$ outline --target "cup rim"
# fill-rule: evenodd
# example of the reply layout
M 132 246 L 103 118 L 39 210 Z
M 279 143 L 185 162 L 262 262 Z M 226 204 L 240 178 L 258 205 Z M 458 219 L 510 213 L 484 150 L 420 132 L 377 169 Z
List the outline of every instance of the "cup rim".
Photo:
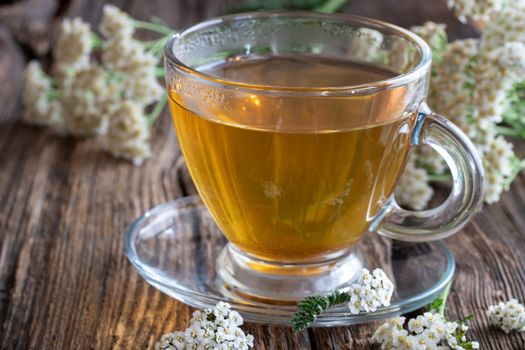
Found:
M 258 94 L 282 95 L 321 96 L 360 95 L 375 93 L 382 90 L 404 85 L 417 80 L 428 72 L 432 58 L 431 50 L 427 43 L 417 35 L 406 29 L 383 21 L 355 15 L 345 14 L 330 14 L 302 11 L 259 11 L 227 15 L 209 19 L 187 27 L 173 35 L 167 42 L 164 48 L 165 60 L 178 68 L 181 74 L 205 84 L 220 88 L 233 89 L 239 92 Z M 204 73 L 185 64 L 176 57 L 172 49 L 178 39 L 186 35 L 213 25 L 236 20 L 245 20 L 265 17 L 291 17 L 300 18 L 339 19 L 355 24 L 361 24 L 366 27 L 386 30 L 397 34 L 414 43 L 421 55 L 419 62 L 408 71 L 383 80 L 362 84 L 342 86 L 308 87 L 299 87 L 277 86 L 247 83 L 218 77 Z

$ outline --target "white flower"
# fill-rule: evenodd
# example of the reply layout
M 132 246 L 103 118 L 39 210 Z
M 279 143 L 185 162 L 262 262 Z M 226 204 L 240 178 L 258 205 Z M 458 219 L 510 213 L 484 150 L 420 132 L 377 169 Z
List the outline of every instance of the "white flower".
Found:
M 380 344 L 382 349 L 405 349 L 409 350 L 448 349 L 462 349 L 466 346 L 475 349 L 479 347 L 478 342 L 467 341 L 465 335 L 468 327 L 460 333 L 456 332 L 458 324 L 454 322 L 446 322 L 441 315 L 429 312 L 427 312 L 414 319 L 410 319 L 406 324 L 408 329 L 405 329 L 405 318 L 395 318 L 386 322 L 378 328 L 371 338 L 372 344 Z
M 487 311 L 487 315 L 490 319 L 491 323 L 499 327 L 506 333 L 508 333 L 513 330 L 520 332 L 525 331 L 525 307 L 521 304 L 515 299 L 512 299 L 505 303 L 501 302 L 496 305 L 490 305 Z
M 525 42 L 525 1 L 521 0 L 516 0 L 514 1 L 507 1 L 504 7 L 488 24 L 482 35 L 482 44 L 484 48 L 489 49 L 497 48 L 507 42 Z
M 56 71 L 60 74 L 67 74 L 69 70 L 82 68 L 88 65 L 92 46 L 92 40 L 90 26 L 80 18 L 75 18 L 73 19 L 64 19 L 61 24 L 60 31 L 56 45 L 54 49 L 54 66 Z
M 348 304 L 348 307 L 351 313 L 354 314 L 359 314 L 363 309 L 363 307 L 361 299 L 359 296 L 352 296 Z
M 64 127 L 66 132 L 75 135 L 81 136 L 86 135 L 102 134 L 107 130 L 108 114 L 108 108 L 112 101 L 119 97 L 112 94 L 106 79 L 105 71 L 98 65 L 92 64 L 75 71 L 73 75 L 65 77 L 60 83 L 62 93 L 60 97 L 64 113 Z
M 431 21 L 427 21 L 421 26 L 414 26 L 410 28 L 410 32 L 411 31 L 419 36 L 431 47 L 433 55 L 432 59 L 433 59 L 434 64 L 441 59 L 441 55 L 446 48 L 447 42 L 446 25 L 436 23 Z
M 495 49 L 480 51 L 479 42 L 473 39 L 452 42 L 441 62 L 434 67 L 435 76 L 431 80 L 428 102 L 435 112 L 446 115 L 468 135 L 477 144 L 484 142 L 485 130 L 493 128 L 494 124 L 502 120 L 501 114 L 506 109 L 506 95 L 514 83 L 520 79 L 525 69 L 525 45 L 518 43 L 508 43 Z
M 220 349 L 231 350 L 235 349 L 246 350 L 253 347 L 254 337 L 249 334 L 245 334 L 243 330 L 239 327 L 243 322 L 242 318 L 239 313 L 231 310 L 231 305 L 221 302 L 212 309 L 208 309 L 204 311 L 196 311 L 190 321 L 190 326 L 183 332 L 168 333 L 161 337 L 160 341 L 155 344 L 155 350 L 174 349 L 211 349 Z
M 410 331 L 415 333 L 418 334 L 422 333 L 424 329 L 424 326 L 418 318 L 414 319 L 410 319 L 408 323 L 408 328 Z
M 525 75 L 525 45 L 518 42 L 501 43 L 496 48 L 486 44 L 484 35 L 480 41 L 471 39 L 451 43 L 441 62 L 434 66 L 434 76 L 431 81 L 428 103 L 434 111 L 447 116 L 471 138 L 484 162 L 487 178 L 485 196 L 485 202 L 490 203 L 498 201 L 503 190 L 507 188 L 517 158 L 513 153 L 511 145 L 502 138 L 496 138 L 495 124 L 502 121 L 502 115 L 508 106 L 507 92 Z M 431 161 L 441 157 L 434 157 L 423 149 L 416 151 L 418 161 L 439 174 L 442 170 L 442 161 Z M 398 191 L 400 197 L 406 191 Z
M 218 318 L 222 318 L 220 319 L 226 318 L 229 314 L 231 309 L 231 305 L 227 303 L 223 302 L 219 302 L 213 309 L 213 314 Z
M 474 117 L 481 123 L 485 122 L 485 125 L 480 125 L 480 128 L 486 128 L 493 127 L 493 123 L 498 123 L 502 121 L 502 114 L 505 110 L 507 106 L 507 93 L 512 87 L 514 83 L 522 80 L 525 73 L 525 45 L 517 42 L 507 42 L 503 46 L 490 50 L 484 50 L 481 53 L 474 71 L 476 77 L 475 82 L 475 88 L 471 105 L 477 107 L 474 111 Z
M 134 20 L 125 13 L 112 5 L 105 5 L 100 30 L 108 39 L 100 55 L 94 55 L 91 63 L 91 49 L 98 46 L 98 39 L 91 30 L 90 25 L 79 18 L 62 20 L 56 45 L 53 52 L 54 58 L 53 70 L 57 83 L 45 74 L 37 62 L 31 62 L 26 69 L 23 97 L 26 112 L 24 118 L 27 123 L 48 126 L 56 133 L 82 136 L 105 135 L 110 117 L 117 130 L 111 130 L 104 144 L 114 155 L 132 160 L 137 165 L 152 154 L 148 141 L 149 134 L 148 124 L 143 115 L 145 108 L 162 97 L 163 89 L 156 77 L 158 59 L 153 54 L 146 52 L 143 45 L 132 38 L 133 32 Z M 156 118 L 162 109 L 156 108 L 151 117 Z M 157 106 L 163 107 L 164 101 Z
M 145 51 L 143 46 L 137 41 L 130 37 L 117 36 L 106 42 L 102 56 L 102 61 L 106 67 L 115 72 L 121 73 L 122 84 L 125 98 L 134 100 L 144 105 L 147 105 L 159 99 L 163 92 L 163 88 L 158 82 L 155 74 L 158 61 L 154 55 Z
M 363 268 L 361 274 L 356 282 L 351 284 L 349 288 L 350 300 L 348 303 L 348 308 L 352 314 L 358 314 L 362 312 L 373 312 L 382 306 L 389 306 L 394 289 L 394 285 L 382 269 L 375 269 L 372 274 L 367 269 Z
M 192 324 L 191 326 L 186 329 L 184 333 L 185 337 L 185 341 L 187 344 L 200 343 L 202 339 L 205 332 L 202 328 L 198 327 L 198 325 Z
M 446 322 L 447 332 L 452 333 L 454 333 L 458 328 L 458 323 L 456 322 Z M 462 331 L 463 329 L 464 331 L 463 327 L 467 325 L 462 324 Z
M 511 175 L 513 168 L 512 163 L 516 156 L 513 151 L 513 145 L 505 140 L 503 137 L 499 136 L 491 141 L 488 145 L 488 149 L 484 156 L 484 166 L 486 174 L 486 182 L 485 201 L 488 203 L 493 203 L 498 201 L 503 190 L 507 179 Z
M 383 41 L 383 35 L 377 30 L 372 29 L 368 28 L 358 28 L 356 35 L 356 39 L 352 41 L 352 45 L 350 46 L 348 51 L 348 55 L 360 60 L 373 61 L 377 56 L 380 51 L 380 48 Z
M 453 9 L 455 14 L 461 21 L 466 22 L 467 18 L 471 18 L 476 21 L 487 22 L 490 20 L 493 15 L 502 9 L 505 2 L 505 0 L 448 0 L 448 6 Z
M 505 44 L 500 47 L 495 49 L 491 52 L 492 57 L 497 63 L 501 70 L 505 72 L 505 78 L 511 80 L 512 84 L 508 84 L 508 86 L 501 86 L 502 89 L 507 90 L 514 82 L 522 81 L 525 74 L 525 47 L 524 42 L 512 41 L 503 43 Z
M 243 320 L 239 313 L 236 311 L 230 311 L 229 316 L 230 321 L 236 326 L 240 326 L 243 324 Z
M 170 333 L 165 334 L 161 337 L 160 341 L 155 344 L 155 350 L 170 350 L 174 349 L 179 350 L 183 350 L 185 345 L 184 338 L 184 332 L 176 332 Z
M 402 329 L 396 331 L 394 336 L 392 340 L 392 345 L 396 347 L 404 348 L 408 347 L 406 346 L 408 333 L 406 330 Z
M 197 310 L 191 315 L 193 316 L 192 320 L 197 321 L 204 321 L 206 319 L 207 315 L 206 313 L 201 311 L 202 310 Z
M 117 7 L 110 4 L 106 4 L 103 8 L 103 14 L 101 22 L 99 26 L 100 31 L 104 36 L 108 38 L 123 37 L 131 37 L 134 32 L 133 21 L 128 14 L 122 11 Z
M 45 74 L 42 69 L 39 62 L 33 60 L 27 65 L 24 75 L 24 84 L 22 94 L 22 100 L 25 107 L 24 121 L 29 124 L 48 126 L 59 125 L 62 121 L 62 107 L 56 99 L 56 96 L 52 96 L 53 91 L 50 77 Z
M 415 210 L 419 210 L 424 209 L 432 197 L 433 195 L 433 189 L 428 184 L 428 175 L 425 169 L 416 167 L 415 163 L 412 157 L 411 157 L 408 162 L 402 175 L 397 185 L 395 193 L 396 200 L 401 204 Z
M 133 101 L 125 100 L 109 115 L 109 125 L 105 139 L 105 148 L 109 151 L 116 157 L 121 157 L 132 161 L 136 165 L 140 165 L 147 158 L 151 156 L 151 150 L 148 142 L 149 136 L 149 127 L 146 119 L 144 115 L 142 106 Z
M 150 67 L 156 67 L 158 60 L 154 55 L 146 52 L 142 44 L 136 40 L 130 37 L 120 37 L 120 36 L 111 39 L 105 43 L 102 55 L 102 61 L 106 67 L 114 71 L 132 75 L 139 76 L 150 69 Z
M 446 31 L 445 33 L 446 26 L 445 24 L 437 23 L 430 21 L 426 21 L 423 25 L 419 26 L 414 26 L 409 29 L 419 36 L 424 40 L 431 46 L 434 46 L 431 44 L 436 43 L 436 45 L 439 41 L 440 45 L 444 37 L 446 37 Z
M 162 87 L 159 83 L 156 77 L 152 75 L 145 74 L 144 76 L 125 76 L 123 82 L 124 94 L 125 98 L 131 99 L 146 106 L 160 99 L 164 91 Z
M 439 64 L 433 66 L 434 74 L 431 80 L 428 101 L 431 108 L 437 113 L 446 115 L 470 137 L 475 137 L 476 129 L 472 127 L 471 118 L 472 110 L 471 110 L 473 95 L 471 87 L 475 86 L 472 69 L 472 62 L 479 53 L 478 45 L 478 41 L 474 39 L 454 41 L 448 45 L 448 49 Z

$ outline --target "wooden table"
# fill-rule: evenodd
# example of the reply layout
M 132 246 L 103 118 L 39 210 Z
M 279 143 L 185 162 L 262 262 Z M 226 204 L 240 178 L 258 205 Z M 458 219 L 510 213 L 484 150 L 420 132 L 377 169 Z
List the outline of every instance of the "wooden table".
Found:
M 20 123 L 21 109 L 19 98 L 23 65 L 28 58 L 37 56 L 48 60 L 49 37 L 61 17 L 80 15 L 95 25 L 101 17 L 102 0 L 28 0 L 1 2 L 0 10 L 0 221 L 0 342 L 2 349 L 130 349 L 151 348 L 160 335 L 168 331 L 186 328 L 193 309 L 164 295 L 141 279 L 124 256 L 123 231 L 129 223 L 147 209 L 174 198 L 196 192 L 181 162 L 181 156 L 167 112 L 155 126 L 152 137 L 155 157 L 138 168 L 96 150 L 96 141 L 57 137 L 43 130 Z M 447 240 L 457 258 L 457 273 L 448 305 L 448 314 L 452 320 L 475 312 L 472 335 L 487 349 L 525 349 L 525 333 L 507 335 L 489 326 L 484 311 L 489 304 L 512 297 L 525 301 L 525 178 L 522 174 L 498 204 L 486 207 L 461 233 Z M 293 334 L 290 329 L 249 324 L 245 329 L 256 337 L 256 349 L 369 349 L 368 340 L 377 324 L 331 329 L 319 329 Z M 404 26 L 419 24 L 426 20 L 447 22 L 452 38 L 472 35 L 473 31 L 455 20 L 440 0 L 352 0 L 344 11 L 382 19 Z M 176 0 L 122 0 L 116 4 L 138 18 L 147 19 L 152 15 L 158 15 L 176 29 L 225 12 L 234 1 Z

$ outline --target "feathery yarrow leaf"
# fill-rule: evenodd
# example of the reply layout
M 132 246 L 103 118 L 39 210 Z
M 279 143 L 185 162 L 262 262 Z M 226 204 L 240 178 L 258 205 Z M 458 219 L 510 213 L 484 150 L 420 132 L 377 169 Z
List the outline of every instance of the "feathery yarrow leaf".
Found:
M 352 314 L 358 314 L 362 312 L 374 312 L 380 307 L 389 305 L 394 289 L 393 283 L 381 269 L 375 269 L 371 274 L 367 269 L 363 268 L 358 279 L 348 287 L 348 291 L 337 291 L 325 296 L 309 296 L 301 300 L 297 304 L 297 310 L 290 322 L 294 331 L 300 331 L 306 328 L 317 319 L 318 316 L 331 307 L 341 304 L 347 303 L 349 309 Z

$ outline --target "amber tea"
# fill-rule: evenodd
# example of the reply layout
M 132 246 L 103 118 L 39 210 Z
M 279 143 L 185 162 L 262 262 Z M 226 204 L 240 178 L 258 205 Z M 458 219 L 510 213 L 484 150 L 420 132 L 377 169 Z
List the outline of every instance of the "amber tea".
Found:
M 213 111 L 213 103 L 226 104 L 228 108 L 206 115 L 195 114 L 191 106 L 184 105 L 176 90 L 170 91 L 170 106 L 181 148 L 200 195 L 221 229 L 230 241 L 244 251 L 260 258 L 279 261 L 302 261 L 337 252 L 352 246 L 367 229 L 376 214 L 393 192 L 409 150 L 409 137 L 413 123 L 413 117 L 398 109 L 405 92 L 394 87 L 382 98 L 372 96 L 360 97 L 349 96 L 336 98 L 325 104 L 304 95 L 283 103 L 282 99 L 268 97 L 263 91 L 277 87 L 310 88 L 350 86 L 384 80 L 393 76 L 392 72 L 359 63 L 301 55 L 302 56 L 235 57 L 224 63 L 203 67 L 199 71 L 218 78 L 259 85 L 261 94 L 253 94 L 244 99 L 222 98 L 211 102 L 204 99 L 200 102 Z

